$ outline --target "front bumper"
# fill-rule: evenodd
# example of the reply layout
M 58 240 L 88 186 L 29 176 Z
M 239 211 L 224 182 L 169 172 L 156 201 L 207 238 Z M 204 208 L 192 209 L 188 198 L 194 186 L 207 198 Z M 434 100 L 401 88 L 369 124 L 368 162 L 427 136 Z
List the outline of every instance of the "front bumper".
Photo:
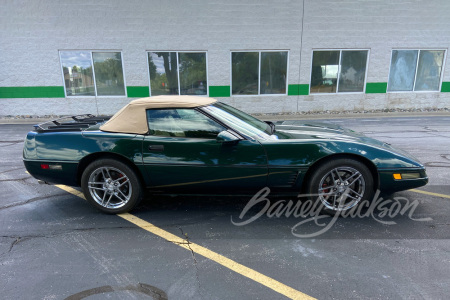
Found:
M 415 188 L 423 186 L 428 183 L 428 177 L 425 168 L 399 168 L 395 169 L 383 169 L 379 170 L 379 187 L 381 192 L 386 192 L 391 193 Z M 393 174 L 403 174 L 402 179 L 395 179 Z M 416 173 L 418 178 L 409 178 L 412 177 L 416 177 Z

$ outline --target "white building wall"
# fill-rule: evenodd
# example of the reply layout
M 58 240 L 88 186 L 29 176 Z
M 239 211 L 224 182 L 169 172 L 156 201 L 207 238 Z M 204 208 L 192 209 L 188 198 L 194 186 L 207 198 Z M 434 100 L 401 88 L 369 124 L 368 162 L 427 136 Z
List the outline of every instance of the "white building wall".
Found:
M 307 0 L 303 1 L 217 0 L 213 2 L 204 0 L 179 1 L 107 0 L 52 1 L 48 0 L 2 1 L 0 12 L 0 87 L 45 86 L 64 86 L 58 50 L 121 50 L 126 86 L 148 86 L 149 82 L 146 50 L 164 50 L 179 51 L 200 50 L 208 52 L 208 85 L 213 86 L 231 86 L 230 50 L 289 50 L 288 84 L 310 84 L 312 49 L 370 49 L 367 78 L 368 83 L 388 81 L 391 50 L 397 48 L 425 49 L 429 48 L 448 49 L 450 42 L 450 1 L 441 0 L 421 1 L 327 1 Z M 408 93 L 303 95 L 295 96 L 233 96 L 219 99 L 252 113 L 269 113 L 332 110 L 361 110 L 395 108 L 449 107 L 450 93 L 433 92 L 421 93 Z M 126 97 L 78 97 L 74 98 L 0 98 L 0 115 L 31 115 L 92 113 L 111 114 L 132 99 Z M 450 72 L 446 58 L 443 81 L 450 81 Z
M 300 83 L 308 84 L 310 80 L 312 53 L 313 49 L 370 49 L 367 76 L 367 83 L 388 82 L 391 53 L 392 49 L 448 49 L 450 45 L 450 20 L 447 15 L 450 8 L 450 1 L 441 0 L 421 1 L 366 1 L 362 0 L 344 1 L 315 1 L 305 0 L 304 30 L 302 52 L 302 64 L 300 74 Z M 403 93 L 367 94 L 338 94 L 299 96 L 299 110 L 363 110 L 399 108 L 403 109 L 420 108 L 438 108 L 449 107 L 450 101 L 450 94 L 437 92 L 407 92 Z M 444 66 L 444 72 L 443 81 L 450 81 L 450 70 L 446 59 Z

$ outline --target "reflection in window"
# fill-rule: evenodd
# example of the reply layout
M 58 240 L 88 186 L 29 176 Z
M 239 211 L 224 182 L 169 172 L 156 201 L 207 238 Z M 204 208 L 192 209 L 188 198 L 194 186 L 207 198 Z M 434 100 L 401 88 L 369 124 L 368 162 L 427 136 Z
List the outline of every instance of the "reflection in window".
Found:
M 416 71 L 417 60 L 418 52 L 417 50 L 393 50 L 392 53 L 391 63 L 388 84 L 388 91 L 412 91 L 414 86 L 414 79 Z
M 311 80 L 310 93 L 335 93 L 337 89 L 337 82 L 339 66 L 339 51 L 313 51 L 313 58 L 311 76 Z
M 92 54 L 94 65 L 95 79 L 97 91 L 97 95 L 102 96 L 108 95 L 111 96 L 121 96 L 125 95 L 124 81 L 123 74 L 121 54 L 120 52 L 93 52 Z
M 232 95 L 258 95 L 258 68 L 259 52 L 232 52 Z
M 287 65 L 287 61 L 288 57 L 287 52 L 261 52 L 261 65 L 260 94 L 286 94 Z
M 66 96 L 103 96 L 107 95 L 118 96 L 125 96 L 124 79 L 122 65 L 121 52 L 102 52 L 80 51 L 61 51 L 60 55 L 65 85 Z
M 200 138 L 215 139 L 219 132 L 226 130 L 223 126 L 219 125 L 208 117 L 194 109 L 152 109 L 147 111 L 147 118 L 149 126 L 149 134 L 151 135 L 173 137 Z
M 196 53 L 192 52 L 187 53 L 175 52 L 149 52 L 148 56 L 151 90 L 151 96 L 164 95 L 207 95 L 207 77 L 206 52 L 200 52 Z
M 206 53 L 179 53 L 179 70 L 181 95 L 206 95 L 207 93 L 206 87 L 207 87 L 206 60 Z
M 367 51 L 342 51 L 341 58 L 341 68 L 339 78 L 338 92 L 364 92 L 364 87 L 366 70 L 367 58 Z
M 367 63 L 368 50 L 334 50 L 332 51 L 314 51 L 311 73 L 311 78 L 310 93 L 325 93 L 348 92 L 364 92 Z
M 177 61 L 177 57 L 176 52 L 148 52 L 149 67 L 151 88 L 151 96 L 164 95 L 178 95 L 178 80 Z
M 415 86 L 415 91 L 439 91 L 440 75 L 441 77 L 444 55 L 444 51 L 439 51 L 421 50 L 419 56 L 419 61 L 417 71 L 416 81 Z
M 388 91 L 439 91 L 439 86 L 441 78 L 443 63 L 445 52 L 444 50 L 393 50 L 388 84 Z
M 270 94 L 286 94 L 287 78 L 287 69 L 288 51 L 275 52 L 274 50 L 269 52 L 232 52 L 231 56 L 232 64 L 232 95 L 247 95 Z
M 95 91 L 91 60 L 91 53 L 88 51 L 61 51 L 60 56 L 63 72 L 66 94 L 68 96 L 95 96 Z

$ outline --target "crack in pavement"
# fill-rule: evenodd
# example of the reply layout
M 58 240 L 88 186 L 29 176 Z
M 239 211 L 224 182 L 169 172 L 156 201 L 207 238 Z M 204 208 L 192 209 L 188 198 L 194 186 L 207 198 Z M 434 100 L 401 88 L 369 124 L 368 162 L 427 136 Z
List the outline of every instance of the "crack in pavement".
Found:
M 21 242 L 37 238 L 52 238 L 65 235 L 69 235 L 73 233 L 87 231 L 102 230 L 109 229 L 113 230 L 122 229 L 135 229 L 135 227 L 130 225 L 130 226 L 105 227 L 98 227 L 80 228 L 76 228 L 57 232 L 57 231 L 48 234 L 42 235 L 29 235 L 25 236 L 9 235 L 1 235 L 0 238 L 7 238 L 14 239 L 11 244 L 8 251 L 0 254 L 0 257 L 7 254 L 11 252 L 15 246 Z
M 424 126 L 426 127 L 422 127 L 423 129 L 431 132 L 439 132 L 439 130 L 429 128 L 429 126 Z
M 432 167 L 441 168 L 450 168 L 450 163 L 448 162 L 427 162 L 423 164 L 427 167 L 434 168 Z
M 29 235 L 25 236 L 9 235 L 4 235 L 0 236 L 0 238 L 4 238 L 21 239 L 21 241 L 26 240 L 24 239 L 39 238 L 51 238 L 72 233 L 79 232 L 88 231 L 101 230 L 112 229 L 110 230 L 125 229 L 135 229 L 135 226 L 124 226 L 102 227 L 98 227 L 78 228 L 74 228 L 66 230 L 60 231 L 55 231 L 48 234 L 42 235 Z
M 0 206 L 0 210 L 7 209 L 13 207 L 15 207 L 25 205 L 36 201 L 43 200 L 50 198 L 61 196 L 65 196 L 68 194 L 64 192 L 62 193 L 57 193 L 59 194 L 40 196 L 29 199 L 25 201 L 12 203 L 4 206 Z
M 374 135 L 370 135 L 368 136 L 376 139 L 393 139 L 397 138 L 396 136 L 380 135 L 372 134 Z M 413 137 L 408 137 L 408 139 L 420 139 L 428 137 L 426 136 L 417 136 Z
M 19 141 L 0 141 L 0 148 L 7 147 L 19 144 L 19 143 L 23 143 L 23 140 Z
M 441 132 L 443 131 L 431 130 L 398 130 L 380 131 L 368 130 L 364 130 L 360 132 L 362 133 L 379 134 L 392 134 L 397 133 L 395 134 L 408 133 L 426 133 L 437 132 Z
M 450 160 L 450 157 L 449 159 L 450 154 L 441 154 L 440 156 L 445 159 L 448 160 Z
M 27 179 L 31 178 L 33 177 L 29 176 L 27 177 L 20 178 L 6 179 L 0 179 L 0 182 L 4 182 L 19 181 L 23 181 Z
M 13 247 L 17 245 L 19 242 L 27 240 L 33 238 L 31 237 L 16 237 L 16 238 L 11 244 L 9 249 L 7 253 L 10 253 L 12 251 Z
M 23 142 L 23 140 L 14 140 L 8 141 L 4 140 L 0 140 L 0 143 L 16 143 Z
M 187 242 L 182 243 L 178 242 L 174 242 L 172 243 L 178 244 L 187 245 L 187 246 L 191 252 L 193 260 L 194 260 L 194 265 L 196 270 L 195 274 L 198 287 L 199 295 L 200 295 L 200 299 L 204 299 L 204 297 L 202 294 L 202 290 L 199 275 L 198 263 L 195 256 L 195 252 L 193 250 L 190 246 L 191 242 L 189 240 L 187 233 L 184 233 L 181 227 L 177 227 L 181 232 L 182 235 L 186 241 Z
M 445 135 L 440 134 L 436 134 L 433 132 L 428 132 L 428 134 L 432 136 L 437 137 L 445 138 L 446 139 L 450 137 Z M 443 132 L 441 131 L 436 131 L 439 132 Z
M 25 169 L 25 167 L 18 167 L 20 168 L 16 168 L 0 172 L 0 174 L 4 174 L 5 173 L 14 171 L 18 170 Z
M 0 254 L 0 258 L 1 257 L 5 255 L 8 254 L 12 251 L 15 246 L 21 242 L 32 239 L 33 238 L 42 238 L 46 236 L 35 235 L 31 235 L 29 236 L 0 236 L 0 238 L 9 238 L 14 239 L 11 243 L 10 247 L 9 248 L 6 252 Z

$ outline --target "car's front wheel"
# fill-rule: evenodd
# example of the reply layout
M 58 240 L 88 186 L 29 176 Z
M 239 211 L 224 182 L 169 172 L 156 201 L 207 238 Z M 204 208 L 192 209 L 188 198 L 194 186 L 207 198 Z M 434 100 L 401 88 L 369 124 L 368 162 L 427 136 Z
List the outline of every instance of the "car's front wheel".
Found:
M 142 195 L 142 190 L 140 182 L 134 171 L 127 165 L 117 160 L 111 159 L 100 159 L 91 163 L 84 171 L 81 180 L 81 184 L 85 197 L 89 203 L 104 212 L 112 214 L 124 213 L 134 208 L 140 202 Z
M 313 199 L 317 199 L 323 206 L 324 211 L 330 213 L 342 212 L 347 211 L 360 204 L 365 200 L 370 202 L 374 194 L 374 182 L 372 174 L 366 165 L 357 160 L 351 159 L 341 158 L 328 161 L 320 165 L 314 172 L 308 182 L 307 191 Z

